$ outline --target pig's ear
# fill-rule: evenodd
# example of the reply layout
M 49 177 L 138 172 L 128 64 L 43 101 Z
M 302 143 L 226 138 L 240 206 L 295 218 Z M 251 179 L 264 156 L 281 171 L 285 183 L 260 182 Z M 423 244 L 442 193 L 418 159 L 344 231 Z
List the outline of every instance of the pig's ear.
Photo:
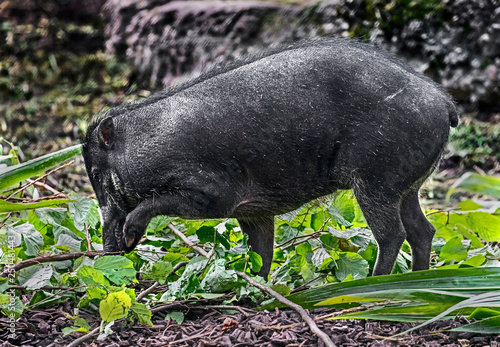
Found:
M 115 137 L 114 134 L 114 127 L 113 120 L 111 117 L 107 117 L 109 118 L 104 119 L 100 122 L 97 131 L 98 129 L 98 134 L 99 146 L 103 149 L 107 149 L 109 150 L 113 148 L 114 144 Z

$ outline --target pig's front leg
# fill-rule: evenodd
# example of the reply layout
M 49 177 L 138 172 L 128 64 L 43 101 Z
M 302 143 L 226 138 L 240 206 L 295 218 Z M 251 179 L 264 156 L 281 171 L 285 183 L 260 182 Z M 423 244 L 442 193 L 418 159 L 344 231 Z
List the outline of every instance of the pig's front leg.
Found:
M 222 197 L 212 198 L 201 192 L 196 193 L 191 190 L 189 195 L 166 194 L 164 195 L 156 195 L 143 201 L 131 212 L 127 216 L 123 227 L 124 247 L 125 252 L 131 252 L 144 234 L 148 224 L 153 217 L 160 215 L 178 216 L 189 219 L 204 218 L 220 218 L 228 216 L 233 207 L 233 201 L 224 199 Z

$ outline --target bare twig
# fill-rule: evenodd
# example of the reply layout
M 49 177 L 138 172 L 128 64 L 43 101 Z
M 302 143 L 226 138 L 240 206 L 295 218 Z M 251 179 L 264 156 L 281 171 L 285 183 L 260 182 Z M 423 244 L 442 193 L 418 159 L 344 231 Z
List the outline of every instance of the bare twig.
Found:
M 156 282 L 148 288 L 143 291 L 137 295 L 136 300 L 138 302 L 139 302 L 147 295 L 152 291 L 160 285 L 158 284 L 160 283 Z
M 181 232 L 171 223 L 167 225 L 172 231 L 175 234 L 187 245 L 194 250 L 200 254 L 208 258 L 210 253 L 206 251 L 202 248 L 196 245 L 192 242 Z
M 30 259 L 25 260 L 15 264 L 14 266 L 6 268 L 0 275 L 0 277 L 6 277 L 10 272 L 15 271 L 34 265 L 49 262 L 69 260 L 78 258 L 84 256 L 94 257 L 98 255 L 102 255 L 104 253 L 101 251 L 88 251 L 86 252 L 79 252 L 63 254 L 54 255 L 38 257 Z
M 44 179 L 51 174 L 64 168 L 67 166 L 71 165 L 75 162 L 73 160 L 69 162 L 64 164 L 63 165 L 51 170 L 42 176 L 34 180 L 31 180 L 20 188 L 11 194 L 7 199 L 9 199 L 15 195 L 22 191 L 31 185 L 32 185 Z
M 318 336 L 325 344 L 325 345 L 330 347 L 334 347 L 335 345 L 331 339 L 324 332 L 319 329 L 314 321 L 303 308 L 299 305 L 287 299 L 272 289 L 264 285 L 257 282 L 245 273 L 236 270 L 236 274 L 246 280 L 247 282 L 272 296 L 281 303 L 286 305 L 299 313 L 302 318 L 309 326 L 312 332 Z M 195 245 L 182 233 L 171 224 L 167 226 L 180 238 L 190 247 L 202 255 L 208 257 L 208 253 L 200 247 Z
M 7 217 L 0 222 L 0 228 L 5 224 L 12 214 L 12 212 L 8 213 Z
M 66 195 L 61 192 L 60 192 L 48 185 L 44 183 L 40 182 L 36 182 L 35 180 L 27 179 L 26 181 L 29 183 L 34 184 L 47 190 L 51 192 L 56 195 L 60 195 L 64 196 Z
M 87 334 L 75 340 L 66 346 L 67 347 L 75 347 L 89 339 L 93 336 L 99 333 L 100 329 L 100 327 L 98 327 L 96 328 Z
M 269 294 L 275 298 L 276 300 L 298 312 L 302 318 L 309 326 L 310 330 L 324 342 L 326 346 L 334 347 L 335 345 L 328 335 L 318 328 L 318 327 L 314 321 L 309 315 L 304 308 L 297 304 L 287 299 L 269 287 L 257 282 L 246 274 L 238 271 L 236 271 L 237 275 L 243 278 L 252 285 Z

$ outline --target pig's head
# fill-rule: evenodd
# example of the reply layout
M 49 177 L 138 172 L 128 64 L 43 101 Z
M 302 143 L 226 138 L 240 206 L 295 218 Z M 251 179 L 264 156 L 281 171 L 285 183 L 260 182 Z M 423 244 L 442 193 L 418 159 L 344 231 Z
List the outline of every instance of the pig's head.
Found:
M 138 204 L 137 196 L 134 196 L 129 177 L 124 147 L 125 143 L 117 118 L 110 116 L 99 120 L 89 127 L 83 145 L 83 155 L 87 172 L 99 203 L 103 234 L 103 243 L 104 251 L 108 252 L 131 251 L 137 244 L 142 234 L 124 236 L 123 227 L 127 216 Z

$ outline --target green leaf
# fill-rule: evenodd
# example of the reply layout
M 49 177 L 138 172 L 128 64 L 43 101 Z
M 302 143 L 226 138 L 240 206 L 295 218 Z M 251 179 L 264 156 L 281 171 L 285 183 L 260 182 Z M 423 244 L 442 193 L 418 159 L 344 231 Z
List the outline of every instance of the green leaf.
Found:
M 478 234 L 480 238 L 487 242 L 492 242 L 500 240 L 500 217 L 484 212 L 471 212 L 466 215 L 466 220 L 468 224 L 472 229 L 472 230 Z
M 465 332 L 470 332 L 482 334 L 500 334 L 500 315 L 488 318 L 472 323 L 459 327 L 450 330 L 452 331 Z
M 76 145 L 71 147 L 40 157 L 24 163 L 4 168 L 0 168 L 0 192 L 12 187 L 15 187 L 20 182 L 28 178 L 39 175 L 56 165 L 80 153 L 82 149 L 82 145 Z
M 338 261 L 336 259 L 337 265 L 335 274 L 338 280 L 342 282 L 351 274 L 355 279 L 359 279 L 364 278 L 368 275 L 369 269 L 368 262 L 360 255 L 356 253 L 350 252 L 340 252 Z
M 262 258 L 258 253 L 251 251 L 249 251 L 248 254 L 250 262 L 250 269 L 254 272 L 259 272 L 263 264 Z
M 213 243 L 216 237 L 215 235 L 216 231 L 214 227 L 204 226 L 203 225 L 202 227 L 195 231 L 200 243 L 212 242 Z
M 141 271 L 145 278 L 157 281 L 160 284 L 165 284 L 168 276 L 172 273 L 173 269 L 172 263 L 161 260 L 153 263 L 150 262 L 146 263 L 141 267 Z
M 37 265 L 26 268 L 20 270 L 17 275 L 19 283 L 24 286 L 28 290 L 34 290 L 39 289 L 45 286 L 50 285 L 50 280 L 53 274 L 53 270 L 52 266 L 48 265 Z
M 100 300 L 106 297 L 107 293 L 105 290 L 97 286 L 89 286 L 86 291 L 87 291 L 88 298 L 91 300 L 95 299 Z
M 118 292 L 110 293 L 107 298 L 101 301 L 99 307 L 99 311 L 101 318 L 104 322 L 110 322 L 124 317 L 128 314 L 129 310 L 132 305 L 132 301 L 129 295 L 123 290 Z
M 14 203 L 3 200 L 0 200 L 0 213 L 21 212 L 19 211 L 31 210 L 39 208 L 56 206 L 70 202 L 74 200 L 62 199 L 55 199 L 53 200 L 46 200 L 38 202 L 32 203 Z
M 323 225 L 325 220 L 324 218 L 324 214 L 322 211 L 316 213 L 311 216 L 311 223 L 310 225 L 312 229 L 316 231 L 320 230 Z
M 421 271 L 399 274 L 370 277 L 349 282 L 335 283 L 313 288 L 287 296 L 288 299 L 308 309 L 316 308 L 319 302 L 338 296 L 358 296 L 362 293 L 372 293 L 380 291 L 394 290 L 396 287 L 399 291 L 408 290 L 415 290 L 424 289 L 428 290 L 451 291 L 461 293 L 467 292 L 474 293 L 484 293 L 485 291 L 500 290 L 500 268 L 496 267 L 472 268 L 444 269 Z M 271 309 L 283 306 L 277 302 L 264 306 L 261 309 Z M 433 293 L 428 299 L 432 300 Z
M 459 203 L 458 206 L 461 210 L 468 211 L 476 210 L 482 208 L 482 206 L 476 203 L 471 200 L 466 200 Z
M 290 295 L 291 290 L 289 286 L 285 284 L 280 283 L 278 284 L 274 284 L 270 287 L 277 292 L 282 295 Z
M 451 239 L 443 246 L 441 250 L 439 259 L 448 263 L 451 262 L 457 263 L 467 258 L 467 247 L 462 244 L 462 236 L 458 236 Z
M 147 307 L 145 304 L 139 303 L 135 301 L 132 301 L 132 305 L 130 309 L 139 320 L 140 324 L 144 324 L 148 325 L 153 326 L 153 323 L 151 321 L 152 313 Z
M 205 290 L 215 292 L 219 292 L 224 291 L 229 289 L 233 289 L 235 282 L 237 282 L 238 278 L 234 270 L 227 270 L 225 264 L 225 259 L 216 259 L 213 265 L 209 269 L 204 279 L 202 280 L 201 285 Z
M 184 313 L 182 312 L 176 311 L 168 313 L 165 317 L 165 320 L 169 320 L 170 319 L 176 322 L 180 325 L 184 320 Z
M 321 268 L 325 259 L 330 259 L 332 258 L 328 252 L 323 248 L 318 248 L 313 254 L 311 260 L 314 266 L 318 268 Z
M 77 197 L 77 201 L 74 201 L 68 204 L 69 210 L 73 215 L 73 219 L 74 225 L 78 230 L 84 230 L 85 228 L 84 223 L 88 223 L 91 227 L 95 228 L 100 219 L 98 209 L 98 205 L 96 201 L 92 199 Z
M 103 273 L 108 279 L 118 285 L 127 284 L 131 282 L 137 282 L 136 277 L 136 271 L 133 266 L 133 262 L 129 259 L 123 256 L 116 255 L 114 256 L 103 256 L 96 259 L 94 263 L 94 268 L 99 271 Z
M 500 291 L 496 291 L 492 292 L 488 292 L 480 294 L 473 296 L 454 305 L 450 307 L 441 313 L 423 323 L 401 333 L 395 335 L 393 336 L 397 336 L 420 328 L 438 320 L 455 311 L 461 309 L 471 307 L 500 307 Z M 499 326 L 496 326 L 496 331 L 500 331 Z M 488 327 L 491 328 L 491 326 Z
M 464 189 L 469 191 L 478 193 L 484 195 L 488 195 L 500 199 L 500 177 L 489 176 L 481 175 L 476 173 L 470 172 L 466 172 L 460 179 L 455 182 L 449 190 L 446 197 L 446 202 L 448 202 L 451 195 L 456 188 Z
M 106 287 L 110 286 L 109 282 L 102 272 L 90 266 L 86 265 L 81 265 L 77 272 L 77 276 L 80 281 L 84 284 L 89 285 L 102 285 Z
M 28 223 L 25 223 L 8 229 L 8 233 L 10 238 L 17 240 L 23 239 L 26 247 L 25 255 L 32 256 L 37 256 L 41 248 L 44 244 L 43 236 L 36 230 L 34 226 Z
M 464 261 L 459 265 L 463 266 L 467 266 L 476 267 L 483 265 L 486 260 L 486 256 L 483 254 L 477 254 L 469 259 Z

